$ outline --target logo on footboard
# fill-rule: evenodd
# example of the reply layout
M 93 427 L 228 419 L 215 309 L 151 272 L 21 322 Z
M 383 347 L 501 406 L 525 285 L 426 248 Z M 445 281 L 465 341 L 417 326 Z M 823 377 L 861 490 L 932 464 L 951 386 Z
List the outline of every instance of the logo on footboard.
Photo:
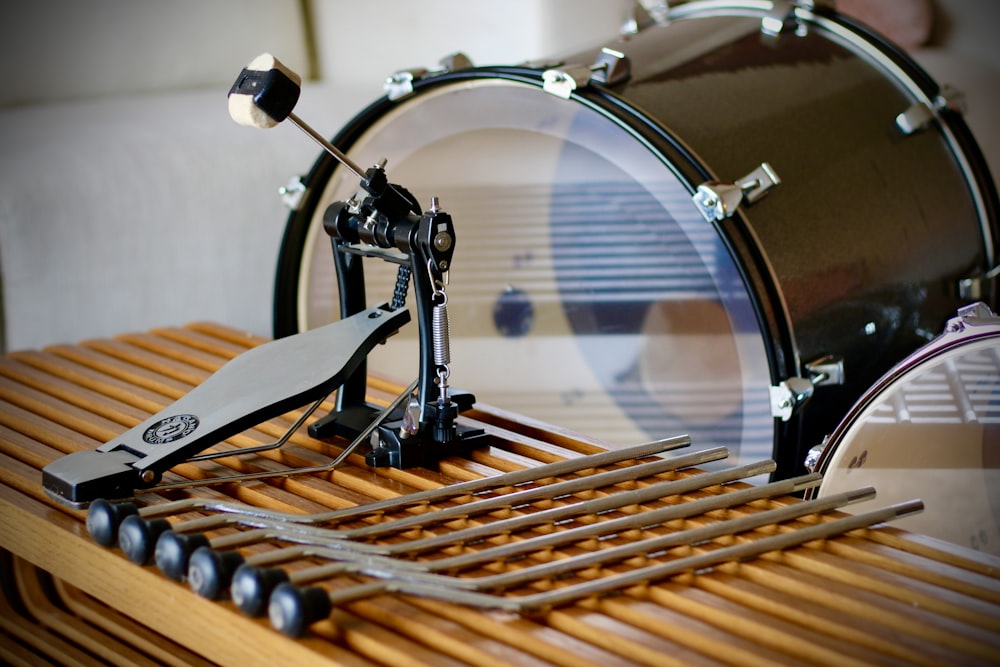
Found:
M 162 419 L 147 429 L 142 436 L 144 441 L 150 444 L 163 444 L 173 442 L 190 434 L 199 426 L 199 421 L 196 416 L 189 414 L 181 414 Z

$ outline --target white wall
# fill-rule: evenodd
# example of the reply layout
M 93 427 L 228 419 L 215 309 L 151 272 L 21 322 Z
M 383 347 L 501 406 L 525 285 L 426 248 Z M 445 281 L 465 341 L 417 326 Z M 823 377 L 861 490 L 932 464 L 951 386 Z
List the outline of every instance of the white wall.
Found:
M 269 326 L 270 275 L 284 211 L 274 195 L 275 183 L 308 163 L 314 151 L 297 143 L 243 131 L 227 118 L 226 93 L 245 62 L 264 49 L 278 50 L 295 67 L 307 66 L 303 18 L 299 0 L 273 0 L 137 2 L 130 0 L 37 0 L 6 4 L 0 24 L 0 63 L 3 68 L 0 117 L 0 258 L 8 349 L 34 347 L 203 318 L 227 320 L 265 332 Z
M 935 0 L 937 9 L 937 24 L 934 30 L 931 47 L 918 49 L 912 55 L 938 82 L 952 85 L 965 94 L 967 107 L 965 117 L 989 163 L 995 182 L 1000 183 L 1000 91 L 1000 0 Z
M 529 60 L 585 49 L 615 38 L 634 4 L 633 0 L 507 0 L 500 2 L 489 0 L 421 0 L 417 3 L 394 0 L 366 0 L 360 3 L 346 0 L 312 0 L 313 21 L 321 38 L 317 43 L 320 75 L 327 81 L 336 84 L 357 84 L 378 92 L 385 77 L 396 70 L 415 67 L 434 68 L 441 58 L 461 50 L 477 65 L 517 64 Z
M 290 177 L 307 171 L 319 149 L 288 124 L 265 132 L 236 126 L 227 116 L 225 95 L 242 66 L 260 52 L 270 51 L 300 73 L 309 70 L 300 0 L 174 0 L 165 3 L 130 0 L 36 0 L 6 7 L 0 25 L 0 62 L 5 67 L 0 101 L 0 254 L 7 349 L 20 349 L 207 319 L 269 335 L 274 266 L 287 213 L 276 192 Z M 435 64 L 440 57 L 461 48 L 480 61 L 511 63 L 593 43 L 596 35 L 615 35 L 628 0 L 514 0 L 503 3 L 481 0 L 317 0 L 313 5 L 324 84 L 308 86 L 296 112 L 328 136 L 376 97 L 387 74 L 403 67 Z

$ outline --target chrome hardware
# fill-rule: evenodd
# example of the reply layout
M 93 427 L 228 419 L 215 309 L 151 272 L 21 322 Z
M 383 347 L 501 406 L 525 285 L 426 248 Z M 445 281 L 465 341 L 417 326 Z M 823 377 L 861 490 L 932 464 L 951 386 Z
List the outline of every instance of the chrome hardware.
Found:
M 630 60 L 620 52 L 604 46 L 591 68 L 593 71 L 592 80 L 608 86 L 613 86 L 628 79 L 630 75 Z
M 967 111 L 967 104 L 964 92 L 950 85 L 943 85 L 934 100 L 934 106 L 936 110 L 948 109 L 963 114 Z
M 809 378 L 791 377 L 782 382 L 777 386 L 770 387 L 770 395 L 772 416 L 786 422 L 811 399 L 816 387 L 826 385 L 841 385 L 845 383 L 844 363 L 842 357 L 834 355 L 826 355 L 804 365 Z
M 427 68 L 413 68 L 415 69 L 402 70 L 396 71 L 386 78 L 383 88 L 386 95 L 390 100 L 396 100 L 406 96 L 413 92 L 413 82 L 425 77 L 428 73 Z
M 440 69 L 437 73 L 451 72 L 475 67 L 473 61 L 465 54 L 461 52 L 457 52 L 442 58 L 439 62 Z
M 777 185 L 780 184 L 781 180 L 768 162 L 763 162 L 759 167 L 735 183 L 742 189 L 746 202 L 751 204 L 761 199 L 771 189 Z
M 995 321 L 997 316 L 985 303 L 977 302 L 959 308 L 955 317 L 948 320 L 945 326 L 945 333 L 950 333 L 963 331 L 970 325 L 980 324 L 979 320 L 986 320 Z
M 895 122 L 897 127 L 904 135 L 908 136 L 925 129 L 937 118 L 939 112 L 946 109 L 962 114 L 966 113 L 966 100 L 963 92 L 951 86 L 942 87 L 932 102 L 932 106 L 924 102 L 916 102 L 896 117 Z
M 446 298 L 440 303 L 436 304 L 433 310 L 432 316 L 433 357 L 436 365 L 446 367 L 451 363 L 450 350 L 450 326 Z
M 771 37 L 776 37 L 788 28 L 792 28 L 797 26 L 797 20 L 794 11 L 794 4 L 785 0 L 776 0 L 772 5 L 772 9 L 762 18 L 760 30 L 765 35 Z
M 387 406 L 332 460 L 317 465 L 281 470 L 274 470 L 204 478 L 162 484 L 149 488 L 150 493 L 166 490 L 174 490 L 258 480 L 290 477 L 299 475 L 329 472 L 341 466 L 353 451 L 361 445 L 371 441 L 371 437 L 377 437 L 377 429 L 384 422 L 388 421 L 393 414 L 412 393 L 416 388 L 419 380 L 414 380 L 409 387 L 400 394 Z
M 786 422 L 803 406 L 807 403 L 814 393 L 814 383 L 806 378 L 793 377 L 783 381 L 780 385 L 770 387 L 770 395 L 772 416 Z
M 957 312 L 959 318 L 964 320 L 973 319 L 978 319 L 993 318 L 997 316 L 992 311 L 985 303 L 973 303 L 959 308 Z
M 709 182 L 699 185 L 692 199 L 707 221 L 720 221 L 730 217 L 735 213 L 736 208 L 743 203 L 752 204 L 759 200 L 782 181 L 769 164 L 764 162 L 756 169 L 734 183 L 716 182 Z
M 622 26 L 620 31 L 621 35 L 633 35 L 655 25 L 663 25 L 669 22 L 669 3 L 665 0 L 636 0 L 628 18 Z
M 285 206 L 294 211 L 299 210 L 306 191 L 306 187 L 301 178 L 297 176 L 290 179 L 286 185 L 279 188 L 279 193 Z
M 925 128 L 935 119 L 935 115 L 929 106 L 922 102 L 919 102 L 912 105 L 903 112 L 896 116 L 895 121 L 897 128 L 905 135 L 909 136 Z
M 804 467 L 811 473 L 817 472 L 819 461 L 828 444 L 829 436 L 825 436 L 822 443 L 811 448 L 809 450 L 804 461 Z
M 544 71 L 542 76 L 543 80 L 543 87 L 545 91 L 563 98 L 568 99 L 577 88 L 582 88 L 588 84 L 592 73 L 588 66 L 580 65 L 570 65 Z
M 961 279 L 958 285 L 959 297 L 964 300 L 978 300 L 983 298 L 984 290 L 984 280 L 981 275 L 976 277 Z
M 419 432 L 421 407 L 419 400 L 415 397 L 411 395 L 410 399 L 404 411 L 400 433 L 400 437 L 404 439 L 416 434 Z
M 732 216 L 737 208 L 743 201 L 743 192 L 737 185 L 718 182 L 708 182 L 698 186 L 695 195 L 691 198 L 707 221 L 720 221 Z
M 432 313 L 432 331 L 433 353 L 434 362 L 437 367 L 438 385 L 440 393 L 439 401 L 444 404 L 449 400 L 448 393 L 448 379 L 450 375 L 450 326 L 447 305 L 447 298 L 442 289 L 439 293 L 443 300 L 434 306 Z
M 806 35 L 808 30 L 806 23 L 799 20 L 797 10 L 799 9 L 811 12 L 820 7 L 835 8 L 836 0 L 775 0 L 772 4 L 772 8 L 762 20 L 760 30 L 766 37 L 775 38 L 786 32 L 792 32 L 800 37 Z
M 623 53 L 604 47 L 592 66 L 587 66 L 576 64 L 572 64 L 546 70 L 542 73 L 543 87 L 545 91 L 563 98 L 568 99 L 575 90 L 586 87 L 592 81 L 606 85 L 612 86 L 627 80 L 630 75 L 630 61 Z
M 959 280 L 958 289 L 960 298 L 966 301 L 980 301 L 985 299 L 989 299 L 992 292 L 992 284 L 1000 273 L 1000 264 L 983 274 Z
M 807 10 L 812 11 L 818 8 L 826 8 L 835 9 L 837 4 L 836 0 L 796 0 L 795 4 L 800 7 Z
M 473 63 L 465 54 L 458 52 L 441 59 L 437 69 L 417 68 L 396 71 L 385 79 L 384 90 L 388 99 L 395 101 L 413 93 L 413 83 L 427 77 L 473 67 Z
M 837 355 L 826 355 L 811 362 L 805 363 L 805 367 L 810 376 L 810 380 L 815 386 L 830 385 L 841 385 L 845 384 L 844 362 L 843 358 Z

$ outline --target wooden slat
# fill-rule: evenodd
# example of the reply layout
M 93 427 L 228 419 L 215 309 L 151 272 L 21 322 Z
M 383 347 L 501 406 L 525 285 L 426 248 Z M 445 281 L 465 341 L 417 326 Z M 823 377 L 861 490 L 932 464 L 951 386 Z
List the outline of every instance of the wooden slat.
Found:
M 74 614 L 70 614 L 55 605 L 48 597 L 39 578 L 41 574 L 33 565 L 19 559 L 15 563 L 14 574 L 22 601 L 30 615 L 42 626 L 82 648 L 107 665 L 131 666 L 154 665 L 154 661 L 132 647 L 93 627 Z
M 80 346 L 58 346 L 47 348 L 41 358 L 46 359 L 51 363 L 68 362 L 124 382 L 126 387 L 131 387 L 152 391 L 176 401 L 195 385 L 181 381 L 157 372 L 149 367 L 122 360 L 118 357 L 102 353 L 96 344 L 91 348 Z
M 881 651 L 892 658 L 912 664 L 933 667 L 947 661 L 949 653 L 940 646 L 960 649 L 960 635 L 955 633 L 962 628 L 939 617 L 876 595 L 867 595 L 860 591 L 830 586 L 829 582 L 799 575 L 794 571 L 781 573 L 772 568 L 743 564 L 738 575 L 719 573 L 699 578 L 695 582 L 698 586 L 737 603 L 829 635 L 846 644 Z M 794 596 L 795 606 L 775 603 L 775 590 L 788 590 Z M 783 588 L 780 579 L 787 579 Z
M 313 640 L 290 642 L 270 629 L 265 622 L 230 613 L 220 614 L 219 604 L 204 599 L 149 569 L 136 567 L 123 571 L 127 564 L 118 553 L 104 549 L 80 537 L 72 526 L 37 503 L 0 487 L 0 531 L 7 549 L 58 577 L 71 583 L 146 626 L 169 629 L 167 634 L 180 638 L 180 643 L 216 662 L 230 664 L 308 664 L 323 656 L 350 664 L 364 664 L 364 661 L 350 660 L 349 653 L 328 642 Z
M 132 345 L 120 340 L 93 340 L 82 343 L 83 347 L 122 363 L 145 368 L 155 374 L 193 386 L 202 383 L 213 371 L 188 363 L 183 363 L 171 358 L 156 354 L 138 346 Z
M 185 647 L 169 640 L 119 613 L 117 610 L 101 603 L 61 580 L 55 579 L 53 584 L 62 604 L 71 612 L 112 636 L 136 648 L 160 663 L 174 667 L 207 667 L 211 664 Z
M 0 573 L 3 583 L 3 594 L 0 598 L 0 630 L 8 639 L 0 645 L 10 649 L 10 656 L 23 664 L 35 665 L 47 661 L 53 664 L 95 666 L 102 664 L 99 659 L 51 631 L 31 616 L 16 592 L 16 576 L 14 570 L 13 561 L 8 553 L 0 553 Z
M 0 546 L 22 559 L 3 573 L 15 586 L 0 612 L 0 647 L 10 664 L 167 664 L 522 665 L 733 665 L 1000 664 L 1000 560 L 888 527 L 866 530 L 696 574 L 688 574 L 528 616 L 474 609 L 450 603 L 396 595 L 380 595 L 347 604 L 296 640 L 273 631 L 265 619 L 246 619 L 230 603 L 205 600 L 152 568 L 129 564 L 118 551 L 99 548 L 86 537 L 83 512 L 59 505 L 42 491 L 40 467 L 66 453 L 93 448 L 174 401 L 232 357 L 266 341 L 214 323 L 199 323 L 36 351 L 22 351 L 0 358 Z M 233 500 L 273 510 L 310 513 L 340 508 L 601 451 L 600 442 L 480 405 L 462 419 L 487 430 L 491 444 L 463 458 L 447 458 L 434 470 L 368 469 L 358 453 L 336 472 L 140 496 L 141 505 L 190 496 Z M 778 498 L 600 540 L 595 539 L 525 556 L 516 562 L 485 564 L 460 574 L 472 578 L 546 562 L 798 502 L 792 498 Z M 180 466 L 182 476 L 200 476 L 310 464 L 330 459 L 345 443 L 322 443 L 300 432 L 280 452 Z M 454 531 L 610 493 L 605 489 L 421 528 L 377 540 L 387 544 Z M 420 556 L 434 559 L 666 506 L 666 499 L 597 516 L 579 516 L 557 526 L 540 526 Z M 580 571 L 558 582 L 541 582 L 530 590 L 555 587 L 719 547 L 724 540 Z M 224 449 L 266 442 L 281 435 L 299 412 L 265 423 L 219 446 Z M 354 527 L 467 503 L 468 496 L 347 522 Z M 809 517 L 730 539 L 733 544 L 798 529 L 829 517 Z M 374 377 L 369 384 L 373 398 L 386 402 L 399 388 Z M 674 503 L 726 492 L 718 486 L 668 501 Z M 367 581 L 359 577 L 339 577 L 322 583 L 332 588 Z M 244 555 L 272 551 L 283 543 L 245 546 Z M 317 562 L 308 558 L 287 563 L 289 571 L 301 571 Z M 648 486 L 650 479 L 618 484 L 618 490 Z M 693 472 L 659 474 L 658 479 L 680 479 Z M 184 521 L 207 513 L 192 511 L 171 521 Z

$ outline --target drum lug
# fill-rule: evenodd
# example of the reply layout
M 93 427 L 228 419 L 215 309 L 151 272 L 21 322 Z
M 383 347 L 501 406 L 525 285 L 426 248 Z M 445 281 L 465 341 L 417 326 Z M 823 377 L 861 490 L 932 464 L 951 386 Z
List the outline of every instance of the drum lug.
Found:
M 960 279 L 958 282 L 958 291 L 960 299 L 967 302 L 984 300 L 989 298 L 993 291 L 992 284 L 996 277 L 996 273 L 999 266 L 995 268 L 983 275 Z
M 957 316 L 963 320 L 976 319 L 974 320 L 991 319 L 996 318 L 996 315 L 986 303 L 978 302 L 961 307 L 957 311 Z
M 589 85 L 592 81 L 608 86 L 614 86 L 630 78 L 630 59 L 621 52 L 605 47 L 591 66 L 572 64 L 546 70 L 542 73 L 543 90 L 568 100 L 573 92 Z
M 996 292 L 996 281 L 1000 273 L 1000 264 L 998 264 L 984 272 L 958 280 L 958 296 L 967 303 L 986 301 L 992 303 Z M 990 310 L 990 317 L 994 316 Z M 960 315 L 964 315 L 960 309 Z
M 656 25 L 664 25 L 669 22 L 669 3 L 665 0 L 636 0 L 630 15 L 621 28 L 621 35 L 632 35 L 637 34 L 641 31 Z
M 964 93 L 950 86 L 943 86 L 933 101 L 933 107 L 924 102 L 917 102 L 898 115 L 895 120 L 896 126 L 904 135 L 909 136 L 927 128 L 936 119 L 939 111 L 946 109 L 959 113 L 963 113 L 967 110 Z
M 950 85 L 944 84 L 940 89 L 938 94 L 934 100 L 934 106 L 937 111 L 948 109 L 955 112 L 964 114 L 967 110 L 967 103 L 965 93 L 961 90 Z
M 951 333 L 964 331 L 970 325 L 974 326 L 983 323 L 995 324 L 997 316 L 987 304 L 981 302 L 977 302 L 960 307 L 957 311 L 956 316 L 948 320 L 944 329 L 944 333 Z
M 299 210 L 307 188 L 299 175 L 291 178 L 287 184 L 279 188 L 279 193 L 284 204 L 290 209 L 294 211 Z
M 842 385 L 844 381 L 844 363 L 842 357 L 835 355 L 826 355 L 804 365 L 809 378 L 796 377 L 788 378 L 777 386 L 770 387 L 770 395 L 772 416 L 786 422 L 800 409 L 807 403 L 814 393 L 816 387 L 826 385 Z
M 826 355 L 804 365 L 809 374 L 811 382 L 816 386 L 829 385 L 843 385 L 845 381 L 844 365 L 844 361 L 842 357 L 837 355 Z
M 430 70 L 423 68 L 416 68 L 396 71 L 386 78 L 383 88 L 388 98 L 393 101 L 403 98 L 412 93 L 414 83 L 428 77 L 473 67 L 472 61 L 464 53 L 458 52 L 440 59 L 438 69 Z
M 708 222 L 721 221 L 734 215 L 737 208 L 743 203 L 752 204 L 759 200 L 782 181 L 768 162 L 763 162 L 759 167 L 734 183 L 713 181 L 700 184 L 691 199 Z
M 761 33 L 770 38 L 775 38 L 787 30 L 801 36 L 805 35 L 807 31 L 806 24 L 799 20 L 798 9 L 811 12 L 819 8 L 835 8 L 835 0 L 774 0 L 771 10 L 767 13 L 761 21 Z
M 804 461 L 804 467 L 811 473 L 817 472 L 821 457 L 827 446 L 829 441 L 829 436 L 824 436 L 823 442 L 810 448 Z
M 772 5 L 772 9 L 762 18 L 760 30 L 765 35 L 771 37 L 775 37 L 787 29 L 796 28 L 798 23 L 795 13 L 795 7 L 793 3 L 785 0 L 776 0 Z
M 424 68 L 415 68 L 406 70 L 399 70 L 393 73 L 386 78 L 383 88 L 388 99 L 394 101 L 405 97 L 413 92 L 413 83 L 427 76 L 428 70 Z
M 786 422 L 800 409 L 806 404 L 813 395 L 815 386 L 811 380 L 798 377 L 792 377 L 782 382 L 777 386 L 770 387 L 770 395 L 772 416 Z
M 608 86 L 614 86 L 627 80 L 631 76 L 630 59 L 623 53 L 604 46 L 591 68 L 593 72 L 590 80 Z
M 906 136 L 912 135 L 925 128 L 934 120 L 935 116 L 929 106 L 922 102 L 919 102 L 912 105 L 903 112 L 896 116 L 895 121 L 897 128 Z

